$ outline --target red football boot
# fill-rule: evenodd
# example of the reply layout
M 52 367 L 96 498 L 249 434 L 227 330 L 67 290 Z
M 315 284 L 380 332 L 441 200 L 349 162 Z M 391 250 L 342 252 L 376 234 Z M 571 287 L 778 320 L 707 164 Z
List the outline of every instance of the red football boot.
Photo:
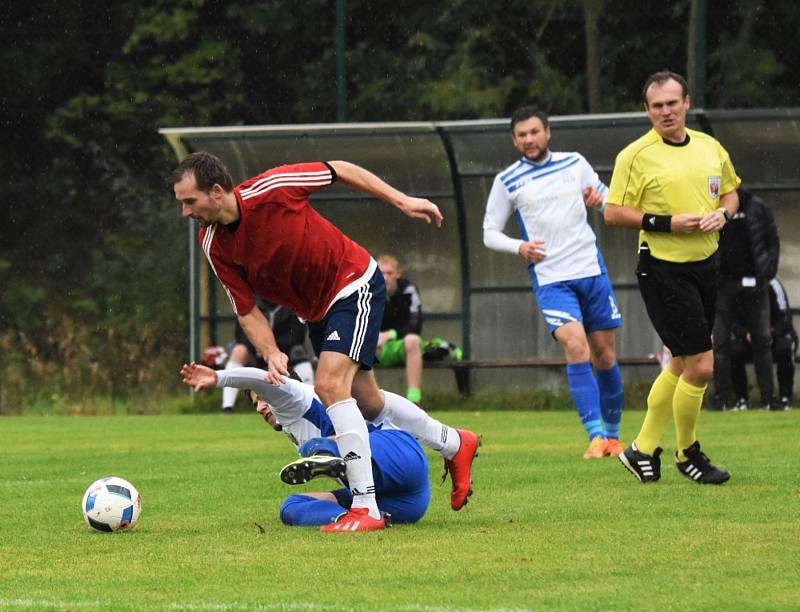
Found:
M 342 515 L 334 522 L 320 527 L 320 532 L 348 532 L 369 531 L 382 530 L 387 526 L 382 515 L 380 519 L 375 519 L 370 516 L 367 508 L 362 508 L 352 508 L 346 513 Z
M 451 501 L 451 508 L 455 511 L 460 510 L 467 502 L 472 493 L 471 466 L 480 445 L 480 438 L 472 431 L 457 429 L 461 442 L 460 448 L 452 459 L 444 461 L 445 471 L 442 478 L 443 482 L 449 472 L 452 480 Z

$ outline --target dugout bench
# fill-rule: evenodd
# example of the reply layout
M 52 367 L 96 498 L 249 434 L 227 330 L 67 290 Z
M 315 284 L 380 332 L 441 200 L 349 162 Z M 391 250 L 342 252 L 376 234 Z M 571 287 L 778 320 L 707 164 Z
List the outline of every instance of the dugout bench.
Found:
M 473 369 L 506 368 L 523 368 L 564 367 L 567 362 L 563 359 L 498 359 L 494 360 L 460 360 L 424 361 L 423 369 L 449 369 L 453 371 L 457 388 L 460 395 L 466 398 L 472 394 L 470 374 Z M 619 366 L 660 366 L 659 360 L 655 357 L 618 357 Z M 404 364 L 397 364 L 386 369 L 398 369 L 405 368 Z

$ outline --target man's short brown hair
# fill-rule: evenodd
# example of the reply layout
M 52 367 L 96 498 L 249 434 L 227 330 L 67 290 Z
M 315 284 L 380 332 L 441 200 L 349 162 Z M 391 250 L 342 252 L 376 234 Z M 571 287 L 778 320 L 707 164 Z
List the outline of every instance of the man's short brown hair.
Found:
M 234 183 L 231 174 L 224 162 L 217 157 L 205 151 L 199 151 L 190 154 L 178 165 L 168 179 L 169 184 L 173 185 L 181 181 L 187 173 L 193 174 L 196 180 L 198 189 L 208 194 L 214 185 L 218 184 L 227 192 L 233 191 Z
M 685 78 L 680 74 L 667 70 L 663 70 L 650 75 L 645 82 L 642 91 L 642 97 L 645 105 L 648 106 L 647 95 L 646 97 L 647 91 L 652 84 L 662 85 L 669 80 L 674 80 L 680 84 L 682 88 L 682 95 L 684 100 L 688 94 L 688 84 Z
M 538 117 L 546 130 L 549 126 L 548 116 L 546 112 L 534 106 L 527 105 L 518 108 L 511 114 L 511 123 L 510 125 L 512 134 L 517 123 L 525 121 L 533 117 Z

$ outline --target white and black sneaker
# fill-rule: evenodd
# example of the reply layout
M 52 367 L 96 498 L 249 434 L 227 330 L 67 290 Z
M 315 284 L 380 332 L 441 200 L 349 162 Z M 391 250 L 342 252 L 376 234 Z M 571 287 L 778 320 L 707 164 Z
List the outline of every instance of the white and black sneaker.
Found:
M 652 456 L 642 452 L 636 447 L 635 443 L 631 443 L 618 457 L 622 464 L 642 483 L 651 482 L 657 482 L 660 478 L 660 465 L 661 467 L 660 455 L 662 451 L 661 447 L 656 448 Z
M 679 472 L 691 480 L 700 484 L 722 484 L 729 480 L 731 474 L 718 468 L 712 464 L 707 456 L 701 451 L 699 442 L 695 441 L 691 446 L 683 451 L 684 455 L 687 457 L 686 461 L 680 461 L 676 451 L 675 458 L 676 466 Z
M 280 473 L 280 477 L 283 482 L 289 484 L 303 484 L 318 476 L 327 476 L 333 479 L 341 481 L 345 478 L 346 470 L 346 464 L 342 458 L 324 455 L 313 455 L 313 456 L 301 458 L 285 466 Z

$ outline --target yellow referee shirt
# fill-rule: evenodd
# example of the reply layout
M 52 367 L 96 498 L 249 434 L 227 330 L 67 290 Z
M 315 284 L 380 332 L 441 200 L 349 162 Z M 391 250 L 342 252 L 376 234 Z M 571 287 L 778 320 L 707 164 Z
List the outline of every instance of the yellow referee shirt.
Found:
M 689 141 L 678 145 L 666 141 L 652 128 L 648 133 L 624 148 L 617 156 L 607 199 L 608 204 L 628 206 L 649 214 L 662 215 L 676 215 L 684 213 L 706 214 L 719 208 L 719 196 L 736 189 L 741 182 L 726 151 L 716 139 L 702 132 L 686 129 Z M 679 262 L 699 261 L 708 258 L 717 250 L 719 233 L 696 230 L 688 234 L 680 233 L 648 232 L 641 230 L 639 241 L 648 243 L 652 256 L 666 261 Z

